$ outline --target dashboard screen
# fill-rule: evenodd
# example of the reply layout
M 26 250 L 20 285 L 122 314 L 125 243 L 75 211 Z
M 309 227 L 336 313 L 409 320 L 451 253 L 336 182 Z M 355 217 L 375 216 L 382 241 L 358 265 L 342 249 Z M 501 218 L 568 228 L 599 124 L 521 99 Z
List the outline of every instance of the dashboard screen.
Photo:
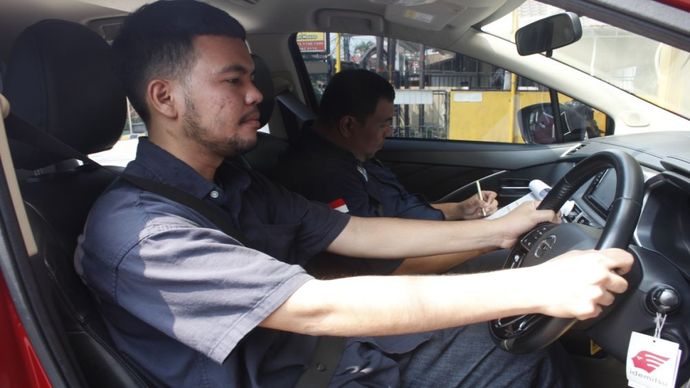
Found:
M 610 169 L 605 171 L 596 177 L 587 195 L 587 197 L 592 205 L 596 207 L 605 214 L 608 213 L 608 210 L 614 200 L 617 180 L 615 170 Z

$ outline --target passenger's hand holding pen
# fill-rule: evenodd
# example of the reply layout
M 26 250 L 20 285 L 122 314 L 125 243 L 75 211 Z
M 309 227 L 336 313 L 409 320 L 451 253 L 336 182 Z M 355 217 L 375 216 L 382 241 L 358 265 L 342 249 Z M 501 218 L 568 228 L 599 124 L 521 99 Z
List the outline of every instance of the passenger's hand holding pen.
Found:
M 461 202 L 455 202 L 435 203 L 430 206 L 442 211 L 446 220 L 466 220 L 483 218 L 496 212 L 498 208 L 497 195 L 495 192 L 488 190 L 483 192 L 477 182 L 478 188 L 478 195 L 473 195 Z
M 480 202 L 482 217 L 486 217 L 487 216 L 486 211 L 483 206 L 484 200 L 481 187 L 479 180 L 477 180 L 475 181 L 476 185 L 478 194 L 478 197 L 481 203 Z
M 458 216 L 453 219 L 465 219 L 465 220 L 482 218 L 493 214 L 498 209 L 497 194 L 494 192 L 489 190 L 483 191 L 478 181 L 476 181 L 477 191 L 477 195 L 473 195 L 462 202 L 456 203 Z
M 474 204 L 472 212 L 474 216 L 472 217 L 465 217 L 466 219 L 473 218 L 479 218 L 486 217 L 496 212 L 498 208 L 497 195 L 494 191 L 482 190 L 480 183 L 477 179 L 475 183 L 477 190 L 477 195 L 472 197 L 467 201 L 471 200 Z

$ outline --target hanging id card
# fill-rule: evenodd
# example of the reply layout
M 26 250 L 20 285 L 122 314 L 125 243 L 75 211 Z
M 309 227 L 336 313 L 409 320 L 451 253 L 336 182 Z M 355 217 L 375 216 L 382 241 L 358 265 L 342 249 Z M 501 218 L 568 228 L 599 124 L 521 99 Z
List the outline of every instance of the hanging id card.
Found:
M 632 331 L 626 361 L 626 374 L 629 386 L 635 388 L 673 388 L 675 385 L 679 364 L 681 357 L 681 351 L 677 343 Z

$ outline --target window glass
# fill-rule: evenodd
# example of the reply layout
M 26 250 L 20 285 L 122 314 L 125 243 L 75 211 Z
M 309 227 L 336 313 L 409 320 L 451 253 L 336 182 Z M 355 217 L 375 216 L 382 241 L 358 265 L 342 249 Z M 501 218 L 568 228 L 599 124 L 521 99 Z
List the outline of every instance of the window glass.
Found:
M 143 121 L 127 100 L 127 106 L 128 112 L 126 121 L 120 139 L 111 149 L 97 153 L 91 154 L 90 158 L 102 165 L 107 166 L 119 166 L 124 167 L 127 163 L 135 158 L 136 154 L 136 149 L 138 142 L 138 136 L 147 136 L 147 130 Z
M 560 121 L 555 123 L 549 90 L 543 86 L 494 65 L 457 53 L 433 48 L 417 43 L 381 37 L 320 32 L 303 32 L 297 34 L 296 38 L 318 102 L 332 74 L 350 68 L 364 68 L 379 74 L 391 82 L 396 91 L 393 137 L 515 143 L 546 143 L 574 141 L 606 134 L 606 118 L 604 114 L 562 94 L 558 95 Z M 556 134 L 559 124 L 561 135 Z
M 682 50 L 587 17 L 580 17 L 583 35 L 579 41 L 554 51 L 553 58 L 589 74 L 677 114 L 690 118 L 690 95 L 686 92 L 690 87 L 690 53 Z M 528 0 L 513 12 L 500 19 L 482 27 L 483 31 L 513 42 L 515 31 L 520 27 L 547 16 L 563 12 L 565 10 L 532 0 Z

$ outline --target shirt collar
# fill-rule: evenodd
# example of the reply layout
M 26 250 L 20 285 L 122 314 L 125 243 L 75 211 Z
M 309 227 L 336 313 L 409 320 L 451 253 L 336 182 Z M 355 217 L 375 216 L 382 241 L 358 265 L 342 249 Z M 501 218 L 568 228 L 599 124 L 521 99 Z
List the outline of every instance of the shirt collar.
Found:
M 312 152 L 322 157 L 344 160 L 350 161 L 356 165 L 365 168 L 371 164 L 379 166 L 383 166 L 381 162 L 374 157 L 362 162 L 358 159 L 349 151 L 342 148 L 331 142 L 327 139 L 312 130 L 307 128 L 303 131 L 300 139 L 300 143 L 302 146 L 300 152 Z
M 173 155 L 151 142 L 146 137 L 140 137 L 137 149 L 136 159 L 128 164 L 124 172 L 164 183 L 186 192 L 198 198 L 206 198 L 212 190 L 227 190 L 231 189 L 244 190 L 249 186 L 250 180 L 248 174 L 242 174 L 240 168 L 229 162 L 224 162 L 215 175 L 225 183 L 223 188 L 205 179 L 191 167 Z
M 317 154 L 320 156 L 330 157 L 340 159 L 351 160 L 354 162 L 358 162 L 358 161 L 351 152 L 338 146 L 314 131 L 310 129 L 305 129 L 302 134 L 301 143 L 305 146 L 303 151 L 308 150 Z

